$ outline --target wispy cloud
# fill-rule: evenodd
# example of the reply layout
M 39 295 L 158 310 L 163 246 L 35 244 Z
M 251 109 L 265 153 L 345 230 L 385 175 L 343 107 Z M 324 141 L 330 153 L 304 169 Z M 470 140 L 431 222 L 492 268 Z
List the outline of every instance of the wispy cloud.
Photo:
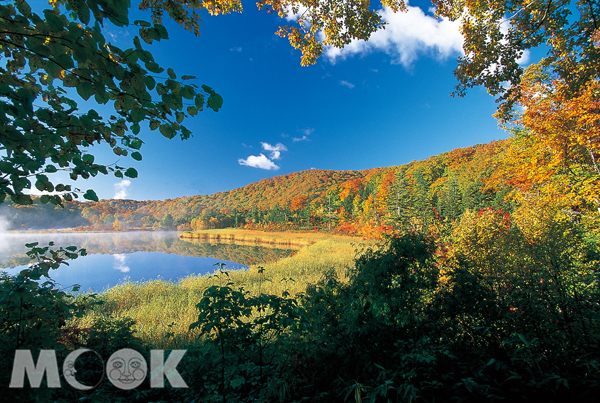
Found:
M 124 199 L 128 196 L 127 188 L 131 185 L 131 181 L 126 179 L 125 179 L 120 182 L 113 185 L 115 190 L 115 195 L 114 193 L 113 199 Z
M 293 142 L 307 141 L 311 141 L 309 137 L 315 130 L 314 128 L 304 128 L 302 129 L 297 130 L 304 135 L 301 137 L 294 137 L 292 138 Z
M 343 49 L 327 47 L 324 53 L 330 62 L 334 63 L 352 56 L 365 54 L 376 51 L 382 51 L 390 55 L 394 64 L 400 64 L 409 69 L 420 56 L 427 55 L 442 60 L 449 58 L 450 56 L 463 54 L 462 46 L 463 38 L 459 30 L 460 22 L 446 19 L 439 19 L 427 14 L 419 7 L 408 6 L 408 11 L 395 13 L 386 8 L 377 11 L 387 23 L 386 28 L 373 33 L 368 42 L 361 40 L 352 42 Z
M 252 155 L 245 159 L 239 158 L 237 162 L 241 165 L 248 166 L 261 169 L 270 170 L 277 170 L 281 168 L 272 161 L 281 159 L 281 151 L 287 151 L 287 148 L 281 143 L 277 143 L 276 145 L 272 145 L 261 141 L 261 145 L 264 150 L 269 152 L 269 158 L 262 153 L 257 156 Z
M 230 51 L 241 52 L 242 52 L 242 47 L 233 47 L 235 48 L 230 48 Z
M 105 31 L 107 35 L 111 38 L 113 44 L 122 43 L 124 43 L 130 35 L 130 34 L 127 30 L 123 29 L 118 30 L 114 29 L 110 29 L 112 30 L 107 30 Z
M 354 84 L 349 82 L 345 80 L 340 80 L 339 84 L 343 86 L 345 86 L 351 89 L 355 87 L 355 85 Z

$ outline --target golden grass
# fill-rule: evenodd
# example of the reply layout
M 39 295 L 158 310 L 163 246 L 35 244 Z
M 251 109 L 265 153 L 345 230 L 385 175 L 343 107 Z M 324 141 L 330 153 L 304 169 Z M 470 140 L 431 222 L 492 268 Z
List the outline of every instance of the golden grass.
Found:
M 291 245 L 306 246 L 322 240 L 331 239 L 331 235 L 325 233 L 313 232 L 309 233 L 305 232 L 294 233 L 290 232 L 266 232 L 257 230 L 235 229 L 215 229 L 207 230 L 184 232 L 180 236 L 181 239 L 205 239 L 219 241 L 232 241 L 236 243 L 251 243 L 267 245 Z M 356 239 L 349 237 L 335 237 L 341 238 Z
M 105 304 L 76 322 L 81 327 L 89 326 L 97 315 L 111 315 L 116 318 L 129 317 L 136 321 L 136 335 L 155 348 L 165 349 L 172 348 L 184 348 L 195 341 L 198 336 L 197 332 L 188 332 L 189 325 L 197 319 L 198 313 L 195 306 L 201 299 L 203 291 L 211 285 L 232 283 L 234 288 L 242 287 L 253 294 L 265 293 L 281 295 L 285 290 L 294 296 L 306 290 L 307 285 L 317 283 L 324 272 L 333 269 L 341 279 L 345 278 L 347 269 L 353 265 L 357 245 L 361 240 L 351 237 L 329 236 L 321 234 L 269 233 L 253 231 L 224 230 L 213 230 L 205 232 L 227 238 L 228 232 L 237 240 L 267 241 L 268 243 L 303 242 L 307 245 L 301 249 L 293 256 L 262 265 L 265 274 L 259 274 L 259 266 L 252 266 L 247 270 L 229 270 L 219 278 L 209 275 L 191 276 L 174 283 L 158 280 L 141 283 L 128 282 L 109 289 L 100 294 Z M 168 333 L 173 333 L 172 337 L 166 338 Z

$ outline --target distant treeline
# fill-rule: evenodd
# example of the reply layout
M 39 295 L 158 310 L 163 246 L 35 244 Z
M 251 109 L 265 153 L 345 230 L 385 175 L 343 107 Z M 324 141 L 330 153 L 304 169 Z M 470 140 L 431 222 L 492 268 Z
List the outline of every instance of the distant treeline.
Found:
M 458 149 L 406 165 L 357 171 L 309 170 L 262 180 L 244 187 L 211 195 L 187 197 L 159 201 L 103 200 L 96 202 L 70 202 L 63 208 L 41 204 L 38 199 L 31 206 L 18 206 L 8 203 L 1 207 L 0 212 L 10 223 L 12 229 L 26 229 L 88 227 L 95 229 L 197 229 L 241 227 L 269 230 L 328 230 L 346 233 L 368 235 L 401 226 L 417 228 L 432 225 L 437 221 L 454 220 L 468 209 L 473 210 L 492 207 L 510 212 L 512 207 L 506 196 L 511 189 L 493 180 L 497 157 L 505 145 L 504 140 L 487 144 Z

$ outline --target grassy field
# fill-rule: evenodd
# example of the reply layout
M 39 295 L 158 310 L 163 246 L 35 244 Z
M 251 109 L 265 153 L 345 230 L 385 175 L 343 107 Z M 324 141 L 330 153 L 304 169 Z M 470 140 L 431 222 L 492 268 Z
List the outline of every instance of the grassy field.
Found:
M 80 327 L 87 327 L 98 317 L 110 315 L 114 318 L 130 318 L 136 321 L 136 335 L 144 341 L 160 349 L 177 348 L 184 348 L 195 340 L 198 335 L 188 331 L 188 326 L 198 318 L 195 306 L 200 300 L 203 292 L 210 285 L 232 283 L 234 288 L 241 287 L 254 294 L 264 293 L 280 295 L 285 291 L 293 295 L 303 292 L 308 284 L 318 282 L 324 271 L 335 270 L 341 279 L 345 278 L 347 269 L 352 266 L 356 252 L 366 243 L 359 238 L 337 236 L 315 233 L 268 233 L 257 231 L 231 230 L 209 230 L 195 233 L 188 233 L 182 238 L 224 240 L 277 246 L 288 245 L 305 245 L 295 255 L 275 262 L 262 265 L 265 273 L 259 274 L 259 266 L 252 266 L 247 270 L 229 270 L 217 277 L 211 275 L 191 276 L 174 283 L 158 280 L 141 283 L 131 282 L 116 286 L 100 294 L 104 304 L 77 322 Z

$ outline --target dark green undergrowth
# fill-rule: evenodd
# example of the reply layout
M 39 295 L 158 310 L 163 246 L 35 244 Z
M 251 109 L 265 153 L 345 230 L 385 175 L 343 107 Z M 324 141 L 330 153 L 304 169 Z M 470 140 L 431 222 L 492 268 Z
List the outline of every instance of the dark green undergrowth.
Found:
M 190 330 L 200 335 L 193 344 L 179 346 L 187 351 L 177 368 L 189 388 L 150 388 L 148 379 L 134 390 L 119 390 L 101 376 L 104 368 L 94 356 L 77 362 L 78 379 L 100 384 L 90 391 L 78 391 L 63 382 L 62 388 L 4 389 L 9 382 L 15 349 L 56 349 L 59 364 L 70 351 L 87 346 L 105 360 L 120 347 L 138 350 L 149 363 L 151 346 L 136 339 L 132 320 L 105 315 L 85 329 L 66 326 L 68 318 L 86 311 L 102 300 L 92 295 L 76 296 L 57 290 L 51 280 L 41 283 L 36 280 L 78 253 L 74 250 L 56 252 L 34 247 L 39 263 L 16 277 L 3 275 L 0 326 L 0 378 L 6 397 L 22 401 L 243 402 L 427 402 L 534 401 L 563 402 L 569 399 L 594 402 L 600 394 L 600 317 L 597 242 L 578 225 L 561 219 L 528 228 L 512 223 L 506 214 L 492 209 L 466 215 L 449 229 L 390 237 L 376 247 L 361 251 L 349 272 L 348 280 L 339 280 L 334 269 L 324 273 L 320 281 L 298 296 L 253 293 L 233 285 L 226 271 L 217 271 L 212 287 L 205 289 L 197 305 L 198 315 Z M 260 272 L 262 281 L 268 281 L 268 273 Z

